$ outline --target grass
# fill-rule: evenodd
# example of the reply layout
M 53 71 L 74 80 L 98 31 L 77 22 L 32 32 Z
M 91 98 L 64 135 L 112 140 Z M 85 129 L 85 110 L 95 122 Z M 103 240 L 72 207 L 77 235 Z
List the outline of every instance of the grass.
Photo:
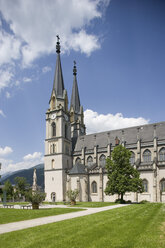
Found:
M 68 213 L 83 210 L 81 209 L 61 208 L 42 209 L 36 210 L 18 209 L 12 209 L 0 208 L 0 224 L 2 224 L 14 222 L 25 220 L 33 219 L 43 217 L 56 215 Z
M 27 205 L 31 203 L 28 202 L 6 202 L 7 205 Z M 4 204 L 2 203 L 1 203 L 0 206 Z
M 109 206 L 117 204 L 118 203 L 110 202 L 76 202 L 76 205 L 71 205 L 68 203 L 65 204 L 66 205 L 73 207 L 85 207 L 89 208 L 92 207 L 90 208 L 102 207 Z M 51 203 L 47 202 L 44 202 L 44 204 L 50 204 L 54 205 L 52 204 L 59 205 L 64 205 L 64 204 L 63 202 L 52 203 L 51 201 Z
M 165 248 L 165 206 L 162 204 L 132 204 L 132 205 L 117 209 L 115 209 L 87 216 L 45 225 L 0 235 L 0 241 L 1 247 L 14 248 L 31 248 L 35 247 L 42 248 L 55 248 L 53 247 L 62 248 L 113 248 Z

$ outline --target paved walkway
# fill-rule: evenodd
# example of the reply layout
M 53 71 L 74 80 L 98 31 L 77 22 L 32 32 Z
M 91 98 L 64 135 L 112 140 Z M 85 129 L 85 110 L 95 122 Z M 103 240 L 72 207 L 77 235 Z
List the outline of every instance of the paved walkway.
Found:
M 24 229 L 41 225 L 57 222 L 69 219 L 80 217 L 88 215 L 93 214 L 104 211 L 112 209 L 117 208 L 128 206 L 129 205 L 123 204 L 124 205 L 120 204 L 121 205 L 116 205 L 103 207 L 97 208 L 86 208 L 86 210 L 78 212 L 75 212 L 69 213 L 53 216 L 39 218 L 28 220 L 16 222 L 5 224 L 1 224 L 0 227 L 0 234 Z M 62 207 L 60 206 L 58 205 L 58 207 Z

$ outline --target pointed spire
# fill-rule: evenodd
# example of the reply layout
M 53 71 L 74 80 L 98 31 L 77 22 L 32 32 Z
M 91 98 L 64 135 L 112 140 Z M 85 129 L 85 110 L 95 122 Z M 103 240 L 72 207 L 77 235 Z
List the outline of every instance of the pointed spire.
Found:
M 80 111 L 80 101 L 78 88 L 77 81 L 77 76 L 76 78 L 77 73 L 76 62 L 74 61 L 73 73 L 74 77 L 73 82 L 72 94 L 71 99 L 71 107 L 73 107 L 73 108 L 75 112 L 75 113 L 79 113 Z
M 59 41 L 60 39 L 58 35 L 57 36 L 56 51 L 57 55 L 56 66 L 54 80 L 52 94 L 54 90 L 55 92 L 55 94 L 57 98 L 59 97 L 63 97 L 64 85 L 62 70 L 60 56 L 60 41 Z

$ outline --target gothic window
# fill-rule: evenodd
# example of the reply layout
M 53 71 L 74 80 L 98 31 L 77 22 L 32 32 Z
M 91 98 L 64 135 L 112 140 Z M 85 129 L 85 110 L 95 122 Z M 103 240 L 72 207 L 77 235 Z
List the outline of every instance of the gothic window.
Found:
M 52 124 L 52 136 L 56 136 L 56 125 L 54 121 Z
M 78 157 L 77 157 L 75 162 L 76 166 L 77 164 L 81 164 L 81 159 Z
M 96 181 L 93 181 L 91 185 L 91 189 L 92 193 L 97 193 L 97 185 Z
M 164 147 L 160 149 L 159 154 L 159 160 L 161 161 L 165 161 L 165 148 Z
M 51 162 L 52 164 L 51 165 L 52 169 L 55 169 L 55 163 L 54 158 Z
M 144 188 L 144 192 L 148 192 L 148 182 L 145 178 L 142 182 Z
M 135 153 L 133 152 L 131 152 L 130 163 L 133 164 L 135 163 Z
M 52 202 L 55 202 L 56 198 L 56 193 L 54 192 L 52 192 L 51 195 Z
M 165 192 L 165 179 L 162 179 L 160 182 L 160 188 L 161 192 Z
M 52 147 L 52 153 L 55 153 L 55 144 L 53 144 Z
M 143 153 L 143 162 L 151 162 L 151 154 L 150 150 L 146 149 Z
M 93 163 L 93 159 L 90 155 L 87 159 L 87 162 L 88 166 L 92 165 Z
M 67 124 L 65 124 L 65 138 L 67 138 L 67 130 L 68 132 Z
M 66 144 L 65 149 L 65 154 L 68 155 L 69 155 L 69 148 Z
M 100 166 L 104 167 L 106 162 L 106 156 L 103 154 L 102 154 L 99 159 L 100 165 Z

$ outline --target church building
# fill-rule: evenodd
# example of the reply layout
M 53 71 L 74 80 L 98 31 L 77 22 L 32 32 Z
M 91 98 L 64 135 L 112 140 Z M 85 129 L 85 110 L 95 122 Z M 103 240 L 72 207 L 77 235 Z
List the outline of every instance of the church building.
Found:
M 109 196 L 105 195 L 104 191 L 108 180 L 107 173 L 105 165 L 107 157 L 111 157 L 111 153 L 116 145 L 121 144 L 131 151 L 131 156 L 130 163 L 138 170 L 143 181 L 144 189 L 144 193 L 133 193 L 129 192 L 125 194 L 124 199 L 138 202 L 144 200 L 155 202 L 165 202 L 165 122 L 151 124 L 140 126 L 121 129 L 86 135 L 86 128 L 84 122 L 83 108 L 80 103 L 77 79 L 77 71 L 76 64 L 74 61 L 73 74 L 73 84 L 70 105 L 68 107 L 68 100 L 67 91 L 64 86 L 60 54 L 60 47 L 59 36 L 57 42 L 56 49 L 57 57 L 53 87 L 49 103 L 49 108 L 46 113 L 46 128 L 45 151 L 45 165 L 44 170 L 46 201 L 66 201 L 66 194 L 67 190 L 79 189 L 78 201 L 115 201 L 118 197 L 117 195 Z

